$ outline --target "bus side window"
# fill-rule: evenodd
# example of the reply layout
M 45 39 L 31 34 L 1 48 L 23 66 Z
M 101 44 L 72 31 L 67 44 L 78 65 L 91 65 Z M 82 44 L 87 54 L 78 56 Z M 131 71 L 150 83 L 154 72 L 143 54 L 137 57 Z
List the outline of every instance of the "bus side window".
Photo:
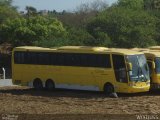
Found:
M 50 55 L 51 61 L 51 65 L 57 65 L 57 54 L 55 53 L 51 53 Z
M 67 66 L 71 66 L 69 65 L 75 66 L 76 64 L 76 56 L 73 54 L 71 54 L 67 53 L 65 59 L 65 65 Z
M 44 65 L 50 65 L 50 54 L 46 52 L 45 52 L 43 56 L 44 58 Z
M 30 54 L 29 52 L 29 56 L 30 60 L 29 63 L 32 64 L 37 64 L 37 54 L 35 52 L 31 52 Z
M 98 64 L 99 62 L 99 67 L 106 68 L 111 68 L 110 55 L 108 54 L 104 54 L 106 55 L 100 55 L 99 57 Z
M 15 52 L 14 55 L 14 62 L 17 64 L 24 64 L 25 63 L 25 59 L 24 56 L 25 58 L 25 53 L 23 52 Z
M 42 64 L 43 62 L 43 55 L 40 53 L 37 54 L 38 61 L 37 62 L 38 64 Z
M 14 61 L 17 65 L 20 61 L 18 60 L 20 60 L 19 56 L 20 58 L 19 53 L 20 52 L 15 52 L 14 55 Z

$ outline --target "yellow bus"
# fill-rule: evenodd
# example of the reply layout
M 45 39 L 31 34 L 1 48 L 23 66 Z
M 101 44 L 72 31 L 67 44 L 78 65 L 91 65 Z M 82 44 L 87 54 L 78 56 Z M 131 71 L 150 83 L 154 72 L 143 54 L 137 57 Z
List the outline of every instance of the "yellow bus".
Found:
M 12 55 L 12 75 L 13 83 L 17 85 L 28 86 L 33 87 L 36 89 L 40 89 L 45 88 L 49 90 L 53 90 L 55 88 L 74 89 L 83 90 L 100 91 L 104 91 L 107 95 L 114 92 L 127 93 L 132 93 L 149 91 L 150 85 L 149 69 L 146 60 L 145 55 L 142 53 L 125 49 L 115 49 L 111 50 L 104 47 L 97 47 L 75 46 L 66 46 L 54 48 L 48 48 L 25 46 L 21 46 L 23 47 L 18 47 L 14 48 Z
M 149 51 L 144 51 L 144 53 L 147 59 L 147 61 L 149 68 L 150 73 L 151 85 L 151 90 L 159 89 L 160 87 L 160 51 L 155 51 L 151 50 Z
M 148 48 L 151 50 L 160 50 L 160 46 L 152 46 Z
M 153 46 L 149 48 L 139 48 L 135 49 L 135 48 L 131 50 L 133 50 L 143 52 L 145 54 L 149 68 L 150 78 L 151 82 L 150 83 L 150 89 L 153 90 L 160 89 L 160 53 L 159 49 L 160 51 L 160 46 Z

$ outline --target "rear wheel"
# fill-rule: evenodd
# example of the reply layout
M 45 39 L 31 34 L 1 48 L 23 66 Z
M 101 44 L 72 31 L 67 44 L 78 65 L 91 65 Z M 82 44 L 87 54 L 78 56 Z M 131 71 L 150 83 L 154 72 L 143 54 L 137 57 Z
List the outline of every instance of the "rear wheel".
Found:
M 55 89 L 55 85 L 53 81 L 51 80 L 47 80 L 45 84 L 45 88 L 50 91 L 54 90 Z
M 43 89 L 43 85 L 41 80 L 39 79 L 35 79 L 33 83 L 33 87 L 37 90 L 39 90 Z

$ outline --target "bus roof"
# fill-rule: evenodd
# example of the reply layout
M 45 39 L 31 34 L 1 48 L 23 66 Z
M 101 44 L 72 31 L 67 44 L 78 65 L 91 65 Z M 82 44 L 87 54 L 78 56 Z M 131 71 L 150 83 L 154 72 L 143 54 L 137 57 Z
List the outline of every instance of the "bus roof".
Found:
M 63 47 L 59 47 L 58 50 L 79 50 L 92 51 L 101 51 L 108 50 L 108 48 L 104 47 L 98 47 L 84 46 L 61 46 Z
M 155 51 L 151 50 L 149 51 L 145 51 L 144 54 L 148 56 L 156 57 L 160 57 L 160 51 Z
M 142 54 L 143 54 L 142 52 L 138 52 L 133 50 L 128 49 L 114 48 L 99 47 L 83 46 L 67 46 L 57 47 L 51 48 L 47 48 L 32 46 L 22 46 L 14 48 L 14 51 L 46 51 L 50 52 L 54 51 L 53 52 L 55 51 L 64 52 L 62 51 L 67 52 L 72 52 L 70 51 L 77 53 L 81 53 L 81 52 L 85 53 L 90 52 L 107 53 L 107 52 L 110 53 L 116 53 L 126 55 Z
M 154 50 L 160 50 L 160 46 L 153 46 L 149 47 L 149 49 Z
M 160 57 L 160 50 L 156 49 L 140 48 L 134 48 L 130 50 L 132 50 L 142 52 L 146 55 L 147 55 L 148 58 L 149 56 L 152 57 Z M 155 46 L 154 45 L 154 47 L 155 47 Z
M 109 50 L 114 53 L 120 53 L 125 55 L 129 55 L 140 54 L 144 54 L 144 53 L 137 51 L 129 49 L 119 48 L 110 48 Z
M 131 50 L 137 51 L 140 52 L 149 51 L 151 49 L 147 48 L 132 48 Z

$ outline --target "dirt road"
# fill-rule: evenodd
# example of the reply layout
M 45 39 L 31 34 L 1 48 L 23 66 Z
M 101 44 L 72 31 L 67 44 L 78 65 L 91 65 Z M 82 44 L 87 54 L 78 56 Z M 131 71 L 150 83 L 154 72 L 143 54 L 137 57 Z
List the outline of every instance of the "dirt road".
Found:
M 44 90 L 42 91 L 36 91 L 32 89 L 30 89 L 26 87 L 1 87 L 0 90 L 0 113 L 3 114 L 9 113 L 16 114 L 124 114 L 122 115 L 127 114 L 125 115 L 132 114 L 160 114 L 160 92 L 155 92 L 136 94 L 121 94 L 120 93 L 119 98 L 111 98 L 105 97 L 104 93 L 94 92 L 79 91 L 63 90 L 57 90 L 53 92 L 49 92 Z

